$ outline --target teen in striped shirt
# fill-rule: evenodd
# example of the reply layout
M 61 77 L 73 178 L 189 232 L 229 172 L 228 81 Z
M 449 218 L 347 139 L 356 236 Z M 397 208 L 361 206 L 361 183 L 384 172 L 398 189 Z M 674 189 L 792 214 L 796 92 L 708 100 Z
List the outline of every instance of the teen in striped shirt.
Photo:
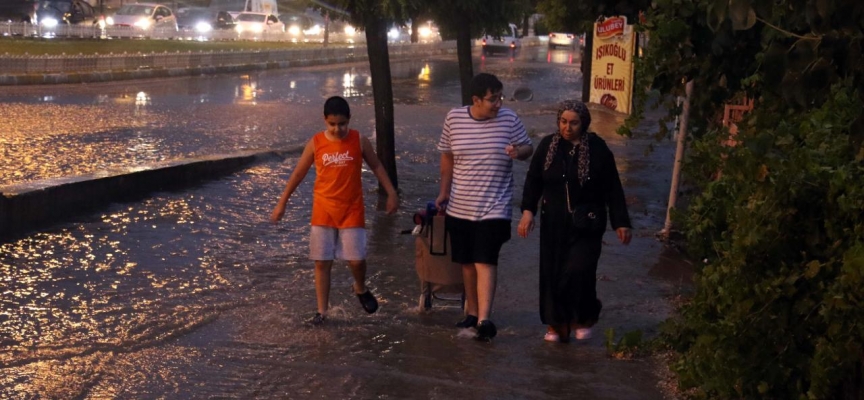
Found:
M 437 149 L 441 152 L 441 184 L 436 206 L 446 212 L 446 224 L 451 240 L 453 262 L 462 264 L 466 298 L 466 317 L 455 326 L 462 328 L 477 327 L 477 340 L 490 340 L 498 333 L 495 325 L 489 320 L 497 282 L 498 257 L 502 244 L 510 239 L 514 182 L 513 177 L 513 159 L 526 160 L 533 152 L 533 146 L 520 119 L 512 110 L 502 107 L 503 84 L 493 75 L 481 72 L 472 79 L 472 105 L 453 109 L 447 115 Z

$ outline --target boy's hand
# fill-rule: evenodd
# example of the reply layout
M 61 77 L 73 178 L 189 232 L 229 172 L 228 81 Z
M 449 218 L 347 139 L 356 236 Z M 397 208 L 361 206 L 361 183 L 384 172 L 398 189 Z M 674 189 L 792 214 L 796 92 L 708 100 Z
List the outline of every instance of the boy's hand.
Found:
M 445 195 L 446 194 L 441 194 L 436 198 L 435 203 L 435 207 L 439 210 L 439 214 L 447 209 L 446 208 L 446 207 L 449 200 L 449 194 Z
M 275 224 L 276 223 L 280 221 L 283 217 L 285 213 L 285 205 L 278 204 L 274 209 L 270 217 L 270 222 Z
M 511 144 L 505 147 L 505 151 L 508 156 L 514 159 L 517 159 L 519 155 L 519 150 L 518 146 L 515 146 Z
M 399 200 L 397 195 L 393 194 L 394 195 L 388 195 L 388 197 L 386 205 L 386 213 L 389 215 L 393 214 L 398 210 Z

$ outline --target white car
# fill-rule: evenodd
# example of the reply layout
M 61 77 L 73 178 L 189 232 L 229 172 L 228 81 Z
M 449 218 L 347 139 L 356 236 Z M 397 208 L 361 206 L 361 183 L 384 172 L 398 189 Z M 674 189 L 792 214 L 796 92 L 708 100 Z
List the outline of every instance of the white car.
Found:
M 476 42 L 478 46 L 480 46 L 484 55 L 498 52 L 499 53 L 513 53 L 521 48 L 521 41 L 517 33 L 517 26 L 514 24 L 510 24 L 509 29 L 501 32 L 486 33 Z
M 160 30 L 168 30 L 177 31 L 178 29 L 176 18 L 171 9 L 163 5 L 148 3 L 125 4 L 112 16 L 107 18 L 106 23 L 111 26 L 116 26 L 120 27 L 125 26 L 147 31 Z
M 248 35 L 255 36 L 266 33 L 283 33 L 285 30 L 285 26 L 275 15 L 266 13 L 246 12 L 240 12 L 235 19 L 235 30 L 242 36 Z
M 548 47 L 550 48 L 563 47 L 574 48 L 577 38 L 573 33 L 555 32 L 550 32 L 548 35 Z

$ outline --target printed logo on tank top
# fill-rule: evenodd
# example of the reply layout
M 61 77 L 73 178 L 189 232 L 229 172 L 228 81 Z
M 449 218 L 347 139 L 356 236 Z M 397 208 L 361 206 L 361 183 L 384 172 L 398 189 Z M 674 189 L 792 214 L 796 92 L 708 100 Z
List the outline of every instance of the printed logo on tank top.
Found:
M 336 164 L 332 166 L 345 166 L 349 161 L 353 161 L 353 157 L 349 156 L 349 151 L 345 151 L 344 153 L 337 153 L 339 152 L 331 153 L 326 153 L 322 154 L 322 158 L 323 166 L 331 166 L 332 164 Z

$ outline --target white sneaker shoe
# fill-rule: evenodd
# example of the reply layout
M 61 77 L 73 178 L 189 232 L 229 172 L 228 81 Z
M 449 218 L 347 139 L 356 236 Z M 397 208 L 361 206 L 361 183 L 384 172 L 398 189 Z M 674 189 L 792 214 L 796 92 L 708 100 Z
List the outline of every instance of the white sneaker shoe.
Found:
M 575 330 L 575 338 L 578 340 L 584 340 L 591 339 L 592 335 L 592 331 L 591 328 L 580 328 Z

